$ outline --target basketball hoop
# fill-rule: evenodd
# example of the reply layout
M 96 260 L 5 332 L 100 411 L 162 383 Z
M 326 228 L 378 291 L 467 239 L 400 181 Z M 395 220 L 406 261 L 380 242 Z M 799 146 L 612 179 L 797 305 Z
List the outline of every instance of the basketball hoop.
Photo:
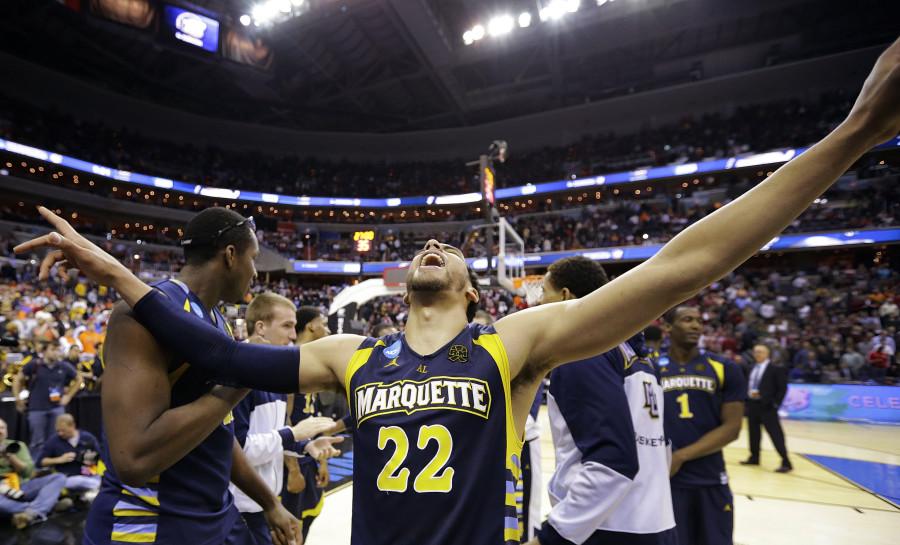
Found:
M 513 283 L 517 291 L 525 296 L 528 306 L 534 306 L 540 303 L 543 291 L 543 275 L 528 275 L 523 277 L 513 279 Z

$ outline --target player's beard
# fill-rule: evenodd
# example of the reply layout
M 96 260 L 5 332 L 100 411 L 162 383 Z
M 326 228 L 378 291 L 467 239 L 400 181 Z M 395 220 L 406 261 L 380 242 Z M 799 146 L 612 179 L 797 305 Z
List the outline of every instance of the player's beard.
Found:
M 444 274 L 438 275 L 421 275 L 417 270 L 408 283 L 408 288 L 410 292 L 431 293 L 438 293 L 449 289 L 453 283 L 450 273 L 444 268 Z M 457 288 L 462 289 L 464 282 L 460 282 Z

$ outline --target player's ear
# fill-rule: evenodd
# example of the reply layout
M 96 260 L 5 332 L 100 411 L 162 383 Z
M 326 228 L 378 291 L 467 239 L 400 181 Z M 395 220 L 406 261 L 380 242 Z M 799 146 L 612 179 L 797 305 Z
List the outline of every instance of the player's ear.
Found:
M 227 245 L 224 249 L 223 257 L 227 268 L 233 268 L 236 262 L 237 256 L 237 248 L 233 245 Z
M 572 300 L 576 298 L 572 292 L 566 287 L 564 287 L 560 292 L 564 301 Z
M 408 307 L 410 305 L 410 301 L 409 292 L 405 292 L 403 296 L 404 305 L 405 303 Z
M 480 302 L 480 291 L 476 288 L 470 286 L 466 291 L 466 299 L 471 302 L 478 303 Z

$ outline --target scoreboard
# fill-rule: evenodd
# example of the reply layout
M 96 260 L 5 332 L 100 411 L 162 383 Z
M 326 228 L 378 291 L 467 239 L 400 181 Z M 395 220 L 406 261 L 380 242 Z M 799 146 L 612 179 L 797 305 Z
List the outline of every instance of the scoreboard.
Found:
M 371 230 L 367 231 L 359 231 L 355 232 L 353 238 L 355 245 L 355 250 L 359 253 L 368 253 L 372 248 L 375 237 L 375 232 Z

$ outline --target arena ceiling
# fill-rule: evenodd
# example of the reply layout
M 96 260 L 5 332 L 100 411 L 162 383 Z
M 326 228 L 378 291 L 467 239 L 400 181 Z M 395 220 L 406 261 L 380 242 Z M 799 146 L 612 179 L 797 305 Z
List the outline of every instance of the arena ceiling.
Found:
M 567 106 L 652 88 L 889 42 L 896 37 L 900 4 L 894 0 L 870 0 L 831 2 L 800 0 L 651 0 L 581 1 L 579 10 L 555 21 L 540 22 L 537 15 L 548 0 L 310 0 L 307 12 L 268 27 L 248 26 L 273 48 L 273 63 L 265 71 L 166 45 L 129 27 L 66 10 L 53 0 L 14 0 L 6 3 L 0 27 L 0 48 L 15 55 L 94 82 L 114 90 L 205 115 L 308 130 L 383 132 L 465 126 Z M 488 36 L 468 46 L 463 42 L 463 33 L 501 13 L 516 17 L 525 10 L 535 14 L 532 24 L 499 37 Z M 260 0 L 202 0 L 193 2 L 235 23 Z

